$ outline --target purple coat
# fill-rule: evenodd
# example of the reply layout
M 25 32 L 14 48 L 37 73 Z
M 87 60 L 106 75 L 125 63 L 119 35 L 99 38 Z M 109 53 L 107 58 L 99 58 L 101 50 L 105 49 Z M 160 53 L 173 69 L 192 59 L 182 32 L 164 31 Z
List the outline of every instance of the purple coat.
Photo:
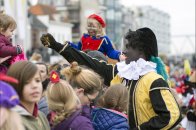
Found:
M 82 110 L 83 111 L 79 110 L 77 111 L 72 114 L 69 118 L 64 120 L 60 123 L 58 125 L 54 126 L 52 130 L 94 130 L 90 119 L 90 108 L 86 106 L 84 106 Z
M 4 35 L 0 34 L 0 57 L 3 58 L 9 56 L 17 56 L 17 48 L 14 46 L 12 44 Z M 12 57 L 0 64 L 0 72 L 6 74 L 7 71 L 9 66 L 10 66 L 13 57 Z
M 14 46 L 12 44 L 4 35 L 0 34 L 0 57 L 5 58 L 3 57 L 12 56 L 16 56 L 17 54 L 17 48 Z

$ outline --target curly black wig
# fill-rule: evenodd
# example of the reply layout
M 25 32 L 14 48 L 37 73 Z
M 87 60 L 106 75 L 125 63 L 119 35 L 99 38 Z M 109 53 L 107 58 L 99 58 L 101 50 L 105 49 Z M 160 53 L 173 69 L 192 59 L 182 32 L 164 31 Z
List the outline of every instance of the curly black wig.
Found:
M 153 56 L 157 57 L 158 56 L 158 52 L 157 41 L 156 37 L 153 31 L 150 29 L 146 27 L 145 28 L 141 28 L 136 30 L 137 31 L 133 31 L 129 30 L 125 36 L 125 40 L 126 39 L 128 40 L 128 44 L 126 44 L 126 48 L 133 47 L 131 48 L 137 49 L 144 52 L 146 59 L 147 60 L 149 61 L 152 55 Z

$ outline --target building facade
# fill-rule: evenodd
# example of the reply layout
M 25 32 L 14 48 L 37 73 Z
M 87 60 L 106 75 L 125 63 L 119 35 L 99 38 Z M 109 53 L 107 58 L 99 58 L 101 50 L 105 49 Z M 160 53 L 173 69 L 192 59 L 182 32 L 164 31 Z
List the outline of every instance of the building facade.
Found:
M 133 12 L 133 26 L 132 26 L 134 30 L 139 28 L 142 27 L 148 27 L 152 29 L 156 35 L 157 36 L 157 40 L 158 44 L 159 54 L 169 54 L 170 52 L 171 39 L 170 22 L 170 18 L 169 14 L 166 13 L 150 6 L 143 6 L 139 7 L 133 7 L 131 8 Z
M 86 30 L 86 26 L 87 18 L 90 14 L 95 13 L 99 13 L 99 5 L 98 0 L 60 0 L 39 0 L 39 3 L 44 4 L 51 5 L 55 7 L 57 11 L 57 14 L 59 14 L 59 19 L 64 22 L 71 23 L 73 24 L 72 33 L 72 42 L 73 42 L 77 43 L 80 39 L 83 34 L 87 32 Z
M 130 28 L 127 25 L 128 21 L 130 22 L 127 17 L 128 12 L 124 11 L 125 15 L 124 15 L 122 10 L 125 9 L 120 3 L 120 0 L 69 0 L 59 0 L 55 4 L 54 0 L 47 1 L 45 0 L 38 0 L 43 4 L 48 4 L 52 5 L 53 4 L 58 12 L 62 17 L 61 19 L 71 23 L 74 25 L 72 29 L 73 37 L 72 37 L 73 42 L 76 42 L 80 40 L 80 38 L 83 34 L 83 33 L 87 32 L 86 28 L 86 24 L 87 18 L 90 14 L 95 13 L 99 15 L 104 19 L 106 23 L 106 27 L 105 31 L 109 38 L 110 38 L 114 45 L 117 49 L 120 47 L 121 41 L 122 36 L 125 29 L 126 28 Z M 126 20 L 123 19 L 128 19 Z

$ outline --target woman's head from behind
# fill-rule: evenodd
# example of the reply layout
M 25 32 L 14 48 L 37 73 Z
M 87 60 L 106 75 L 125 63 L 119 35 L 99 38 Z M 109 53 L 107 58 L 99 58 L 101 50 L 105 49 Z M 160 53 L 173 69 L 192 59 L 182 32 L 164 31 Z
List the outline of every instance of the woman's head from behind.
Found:
M 126 113 L 127 112 L 128 98 L 128 92 L 127 88 L 120 84 L 115 84 L 117 85 L 113 85 L 108 88 L 103 95 L 99 100 L 98 102 L 98 106 L 110 109 L 117 110 L 117 111 Z
M 98 96 L 99 92 L 102 88 L 102 84 L 103 84 L 100 76 L 93 71 L 80 67 L 77 62 L 73 62 L 70 67 L 68 67 L 64 68 L 61 72 L 66 78 L 74 89 L 82 104 L 84 105 L 89 104 Z
M 48 87 L 46 92 L 49 109 L 55 112 L 56 112 L 56 117 L 55 115 L 54 122 L 55 124 L 61 121 L 66 118 L 74 112 L 80 104 L 79 100 L 75 93 L 73 89 L 68 82 L 63 80 L 59 80 L 58 82 L 54 83 L 50 82 L 49 86 Z
M 28 61 L 20 61 L 10 66 L 10 67 L 8 70 L 7 75 L 12 77 L 18 80 L 19 82 L 18 84 L 10 83 L 14 88 L 18 94 L 21 101 L 22 102 L 35 103 L 39 101 L 41 97 L 42 93 L 42 84 L 40 74 L 38 69 L 36 65 L 35 64 Z

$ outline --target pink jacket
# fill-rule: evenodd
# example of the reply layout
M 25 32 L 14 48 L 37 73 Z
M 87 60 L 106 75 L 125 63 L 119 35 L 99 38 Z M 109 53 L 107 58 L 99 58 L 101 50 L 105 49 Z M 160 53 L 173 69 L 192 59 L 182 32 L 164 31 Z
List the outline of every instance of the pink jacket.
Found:
M 12 57 L 0 64 L 0 72 L 2 73 L 6 73 L 9 66 L 14 63 L 21 60 L 27 60 L 25 54 L 23 52 L 20 54 L 17 53 L 17 47 L 13 46 L 12 44 L 4 35 L 0 34 L 0 57 L 3 58 L 8 57 L 6 56 L 10 56 Z
M 0 57 L 5 58 L 3 57 L 12 56 L 16 56 L 17 54 L 17 47 L 13 46 L 12 44 L 4 35 L 0 34 Z

